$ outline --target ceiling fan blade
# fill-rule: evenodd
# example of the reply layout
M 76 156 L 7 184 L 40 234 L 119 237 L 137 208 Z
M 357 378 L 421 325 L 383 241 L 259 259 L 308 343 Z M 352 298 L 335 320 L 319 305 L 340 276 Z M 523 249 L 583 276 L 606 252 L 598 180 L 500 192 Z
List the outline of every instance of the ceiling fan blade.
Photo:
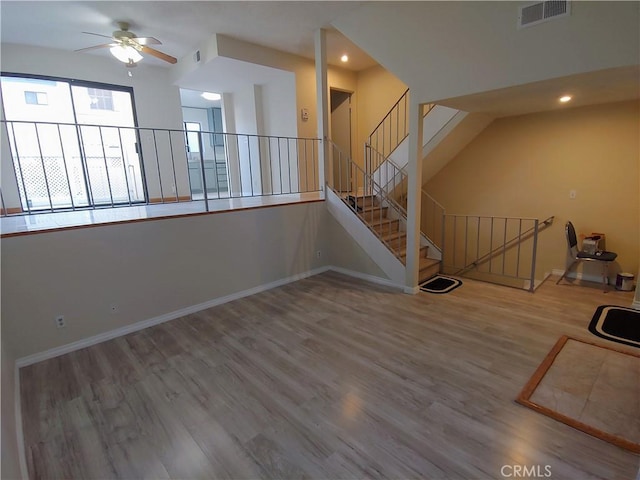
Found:
M 105 44 L 97 45 L 80 49 L 74 50 L 76 52 L 80 52 L 89 51 L 97 49 L 107 48 L 117 45 L 112 43 L 113 44 Z
M 159 51 L 147 46 L 143 45 L 142 46 L 142 52 L 143 52 L 165 61 L 172 64 L 178 63 L 176 58 Z
M 153 37 L 135 37 L 133 40 L 139 44 L 142 45 L 151 45 L 149 44 L 155 45 L 159 45 L 163 43 L 157 39 Z
M 112 36 L 109 36 L 96 33 L 90 32 L 80 32 L 82 33 L 96 36 L 100 36 L 100 37 L 112 39 Z

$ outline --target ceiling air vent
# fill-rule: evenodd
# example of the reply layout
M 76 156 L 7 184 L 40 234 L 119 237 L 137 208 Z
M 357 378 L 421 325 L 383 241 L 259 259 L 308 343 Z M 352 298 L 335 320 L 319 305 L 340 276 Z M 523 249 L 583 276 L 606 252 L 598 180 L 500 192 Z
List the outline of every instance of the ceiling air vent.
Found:
M 549 0 L 547 1 L 542 1 L 520 7 L 518 19 L 518 27 L 520 28 L 532 26 L 549 20 L 566 16 L 570 14 L 570 0 L 561 1 Z

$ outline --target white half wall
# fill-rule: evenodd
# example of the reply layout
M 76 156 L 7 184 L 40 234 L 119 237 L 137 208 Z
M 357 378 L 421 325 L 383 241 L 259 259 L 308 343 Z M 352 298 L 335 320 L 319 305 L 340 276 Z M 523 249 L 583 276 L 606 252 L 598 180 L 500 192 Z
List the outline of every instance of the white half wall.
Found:
M 181 309 L 316 269 L 325 265 L 325 257 L 318 258 L 317 251 L 327 252 L 326 238 L 321 228 L 326 214 L 324 201 L 294 205 L 80 229 L 6 238 L 1 240 L 2 282 L 2 338 L 10 341 L 16 358 L 28 356 Z M 53 318 L 57 315 L 65 315 L 66 328 L 57 329 Z M 111 305 L 117 305 L 118 314 L 111 313 Z
M 405 267 L 368 228 L 363 222 L 358 219 L 355 215 L 331 189 L 327 189 L 326 196 L 326 201 L 328 210 L 335 219 L 349 234 L 353 239 L 367 254 L 393 283 L 399 286 L 403 286 Z

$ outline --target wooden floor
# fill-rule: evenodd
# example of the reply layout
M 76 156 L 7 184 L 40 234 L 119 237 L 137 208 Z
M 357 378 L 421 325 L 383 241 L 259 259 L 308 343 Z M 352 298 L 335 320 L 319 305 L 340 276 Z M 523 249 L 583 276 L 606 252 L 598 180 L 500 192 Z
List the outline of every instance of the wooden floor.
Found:
M 447 296 L 424 293 L 412 296 L 333 273 L 326 273 L 21 369 L 22 409 L 28 468 L 32 478 L 367 478 L 488 479 L 513 478 L 514 467 L 538 468 L 537 473 L 551 472 L 551 479 L 635 479 L 640 465 L 640 457 L 514 403 L 514 399 L 561 334 L 603 342 L 586 331 L 596 306 L 603 304 L 630 305 L 632 293 L 544 283 L 535 294 L 469 280 Z

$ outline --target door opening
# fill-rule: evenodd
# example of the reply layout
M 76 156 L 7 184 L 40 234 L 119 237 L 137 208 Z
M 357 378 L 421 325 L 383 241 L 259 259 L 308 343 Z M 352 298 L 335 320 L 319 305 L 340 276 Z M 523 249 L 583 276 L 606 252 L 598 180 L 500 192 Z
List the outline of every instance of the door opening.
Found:
M 338 147 L 343 154 L 352 160 L 351 123 L 351 93 L 339 90 L 331 89 L 330 94 L 331 122 L 331 139 Z M 338 190 L 345 192 L 351 192 L 352 187 L 351 182 L 352 175 L 348 167 L 348 162 L 334 154 L 333 163 L 333 176 L 334 184 Z

